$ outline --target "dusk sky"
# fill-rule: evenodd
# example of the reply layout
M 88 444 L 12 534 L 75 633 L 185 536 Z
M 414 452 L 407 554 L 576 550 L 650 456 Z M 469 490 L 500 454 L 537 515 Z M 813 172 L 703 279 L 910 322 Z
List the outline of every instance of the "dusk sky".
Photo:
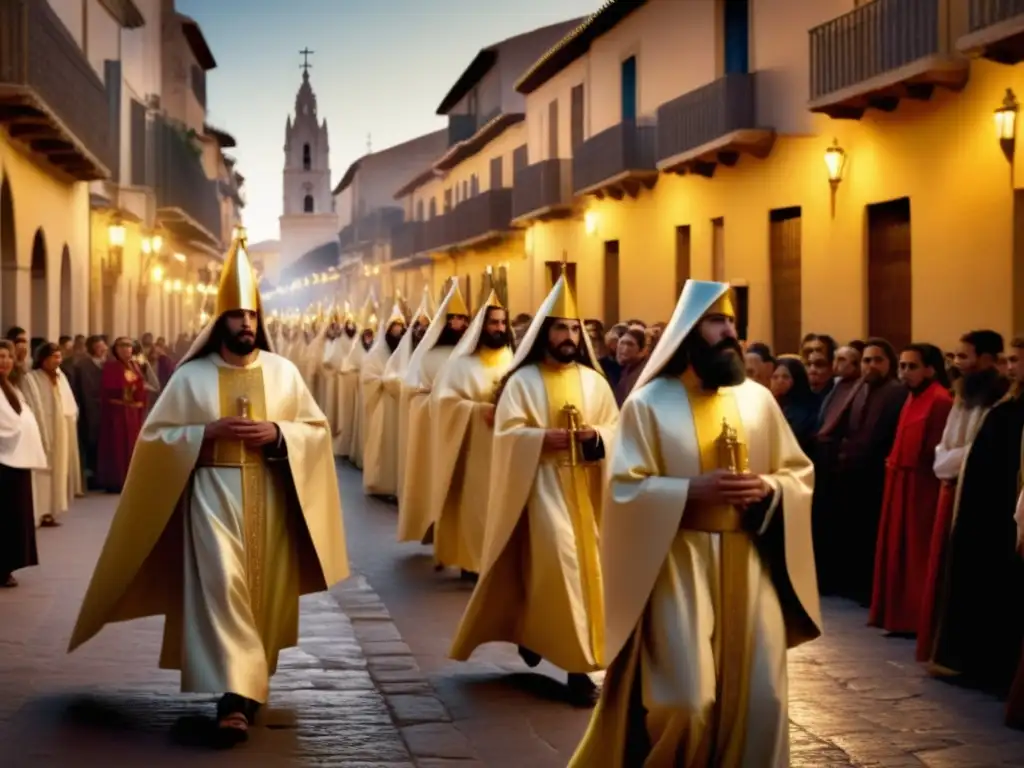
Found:
M 330 132 L 332 187 L 352 161 L 365 153 L 369 133 L 375 151 L 445 126 L 444 120 L 434 114 L 442 98 L 480 48 L 537 27 L 593 13 L 602 0 L 516 0 L 512 2 L 462 0 L 177 0 L 177 9 L 199 21 L 219 66 L 208 75 L 209 122 L 231 133 L 239 143 L 233 153 L 245 178 L 247 202 L 244 218 L 252 242 L 277 237 L 281 210 L 284 127 L 301 80 L 301 48 L 313 49 L 311 77 L 321 118 L 327 117 Z

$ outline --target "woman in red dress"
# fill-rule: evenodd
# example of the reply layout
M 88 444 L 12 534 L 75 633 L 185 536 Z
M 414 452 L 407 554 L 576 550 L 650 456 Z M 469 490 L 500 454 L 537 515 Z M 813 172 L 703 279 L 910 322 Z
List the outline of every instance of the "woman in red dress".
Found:
M 116 339 L 109 359 L 103 367 L 101 393 L 101 415 L 97 469 L 97 482 L 100 487 L 110 493 L 119 493 L 123 487 L 134 448 L 143 423 L 146 398 L 145 378 L 138 366 L 132 359 L 132 342 L 124 337 Z

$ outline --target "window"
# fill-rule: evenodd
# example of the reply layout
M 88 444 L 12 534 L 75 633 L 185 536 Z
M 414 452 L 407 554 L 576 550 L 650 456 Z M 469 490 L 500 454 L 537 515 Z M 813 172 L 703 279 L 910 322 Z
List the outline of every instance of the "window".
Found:
M 724 0 L 723 15 L 724 45 L 724 64 L 725 74 L 747 73 L 749 65 L 749 0 Z
M 462 185 L 462 199 L 465 200 L 469 198 L 469 180 L 463 180 Z
M 452 200 L 453 196 L 451 187 L 444 191 L 444 213 L 450 212 L 452 205 Z
M 303 209 L 305 213 L 314 213 L 314 200 L 312 195 L 307 194 L 304 198 Z
M 503 163 L 501 157 L 491 158 L 490 165 L 490 184 L 489 188 L 492 190 L 501 189 L 503 185 Z
M 470 196 L 475 196 L 479 194 L 479 180 L 477 174 L 472 174 L 470 181 Z
M 621 67 L 621 121 L 635 121 L 637 114 L 637 61 L 635 56 L 632 56 L 622 62 Z
M 559 129 L 558 100 L 556 99 L 549 103 L 548 118 L 548 159 L 557 159 L 559 156 L 559 143 L 558 139 Z
M 429 202 L 429 219 L 435 218 L 437 214 L 436 200 L 432 197 Z
M 584 140 L 584 86 L 582 83 L 572 88 L 571 94 L 571 115 L 570 113 L 571 131 L 571 148 L 574 152 Z
M 513 177 L 528 166 L 528 152 L 526 144 L 514 149 L 513 156 Z
M 424 216 L 424 208 L 423 201 L 419 200 L 416 205 L 415 221 L 422 221 Z
M 303 157 L 302 161 L 303 165 L 303 170 L 309 171 L 311 168 L 311 151 L 309 142 L 303 145 Z

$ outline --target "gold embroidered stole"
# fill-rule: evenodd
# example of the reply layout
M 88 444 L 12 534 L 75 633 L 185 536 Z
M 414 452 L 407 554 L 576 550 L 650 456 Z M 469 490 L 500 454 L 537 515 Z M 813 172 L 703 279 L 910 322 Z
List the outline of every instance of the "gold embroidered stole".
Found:
M 576 466 L 571 466 L 559 455 L 556 467 L 574 531 L 583 597 L 586 606 L 593 655 L 597 665 L 603 667 L 604 639 L 604 620 L 603 593 L 600 570 L 598 543 L 596 532 L 599 520 L 592 500 L 589 474 L 595 467 L 582 461 Z M 577 364 L 558 366 L 543 364 L 539 366 L 548 402 L 548 423 L 551 428 L 563 428 L 567 426 L 563 409 L 567 405 L 575 406 L 581 414 L 585 413 L 582 377 Z
M 696 517 L 734 522 L 719 526 L 700 527 L 720 535 L 720 567 L 719 608 L 713 640 L 717 686 L 716 705 L 711 728 L 707 729 L 701 752 L 710 753 L 708 765 L 737 766 L 741 763 L 748 705 L 751 655 L 748 613 L 749 604 L 748 569 L 753 547 L 752 535 L 740 527 L 742 513 L 729 505 L 719 508 L 701 505 L 695 510 L 687 503 L 681 526 L 688 529 L 687 516 L 697 511 Z M 739 441 L 747 445 L 743 423 L 732 390 L 705 391 L 691 370 L 682 377 L 688 394 L 700 456 L 701 471 L 705 473 L 723 468 L 717 439 L 724 419 L 736 430 Z
M 207 465 L 239 468 L 242 474 L 242 499 L 246 556 L 246 572 L 250 595 L 250 602 L 256 627 L 262 627 L 263 597 L 263 561 L 265 544 L 264 518 L 266 499 L 266 466 L 262 449 L 247 447 L 243 442 L 220 440 L 213 445 L 213 456 Z M 240 416 L 240 398 L 248 400 L 249 418 L 258 421 L 267 419 L 266 401 L 262 371 L 260 367 L 245 368 L 220 366 L 218 372 L 220 414 L 222 418 Z M 206 464 L 202 457 L 199 463 Z

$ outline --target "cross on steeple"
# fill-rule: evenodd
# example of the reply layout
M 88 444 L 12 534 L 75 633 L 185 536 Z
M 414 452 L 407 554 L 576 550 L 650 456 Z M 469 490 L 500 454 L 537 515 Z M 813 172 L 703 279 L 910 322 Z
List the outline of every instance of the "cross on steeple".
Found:
M 308 57 L 316 52 L 311 50 L 307 47 L 298 53 L 304 57 L 304 62 L 299 67 L 304 70 L 304 72 L 308 77 L 308 70 L 313 67 L 308 61 Z

